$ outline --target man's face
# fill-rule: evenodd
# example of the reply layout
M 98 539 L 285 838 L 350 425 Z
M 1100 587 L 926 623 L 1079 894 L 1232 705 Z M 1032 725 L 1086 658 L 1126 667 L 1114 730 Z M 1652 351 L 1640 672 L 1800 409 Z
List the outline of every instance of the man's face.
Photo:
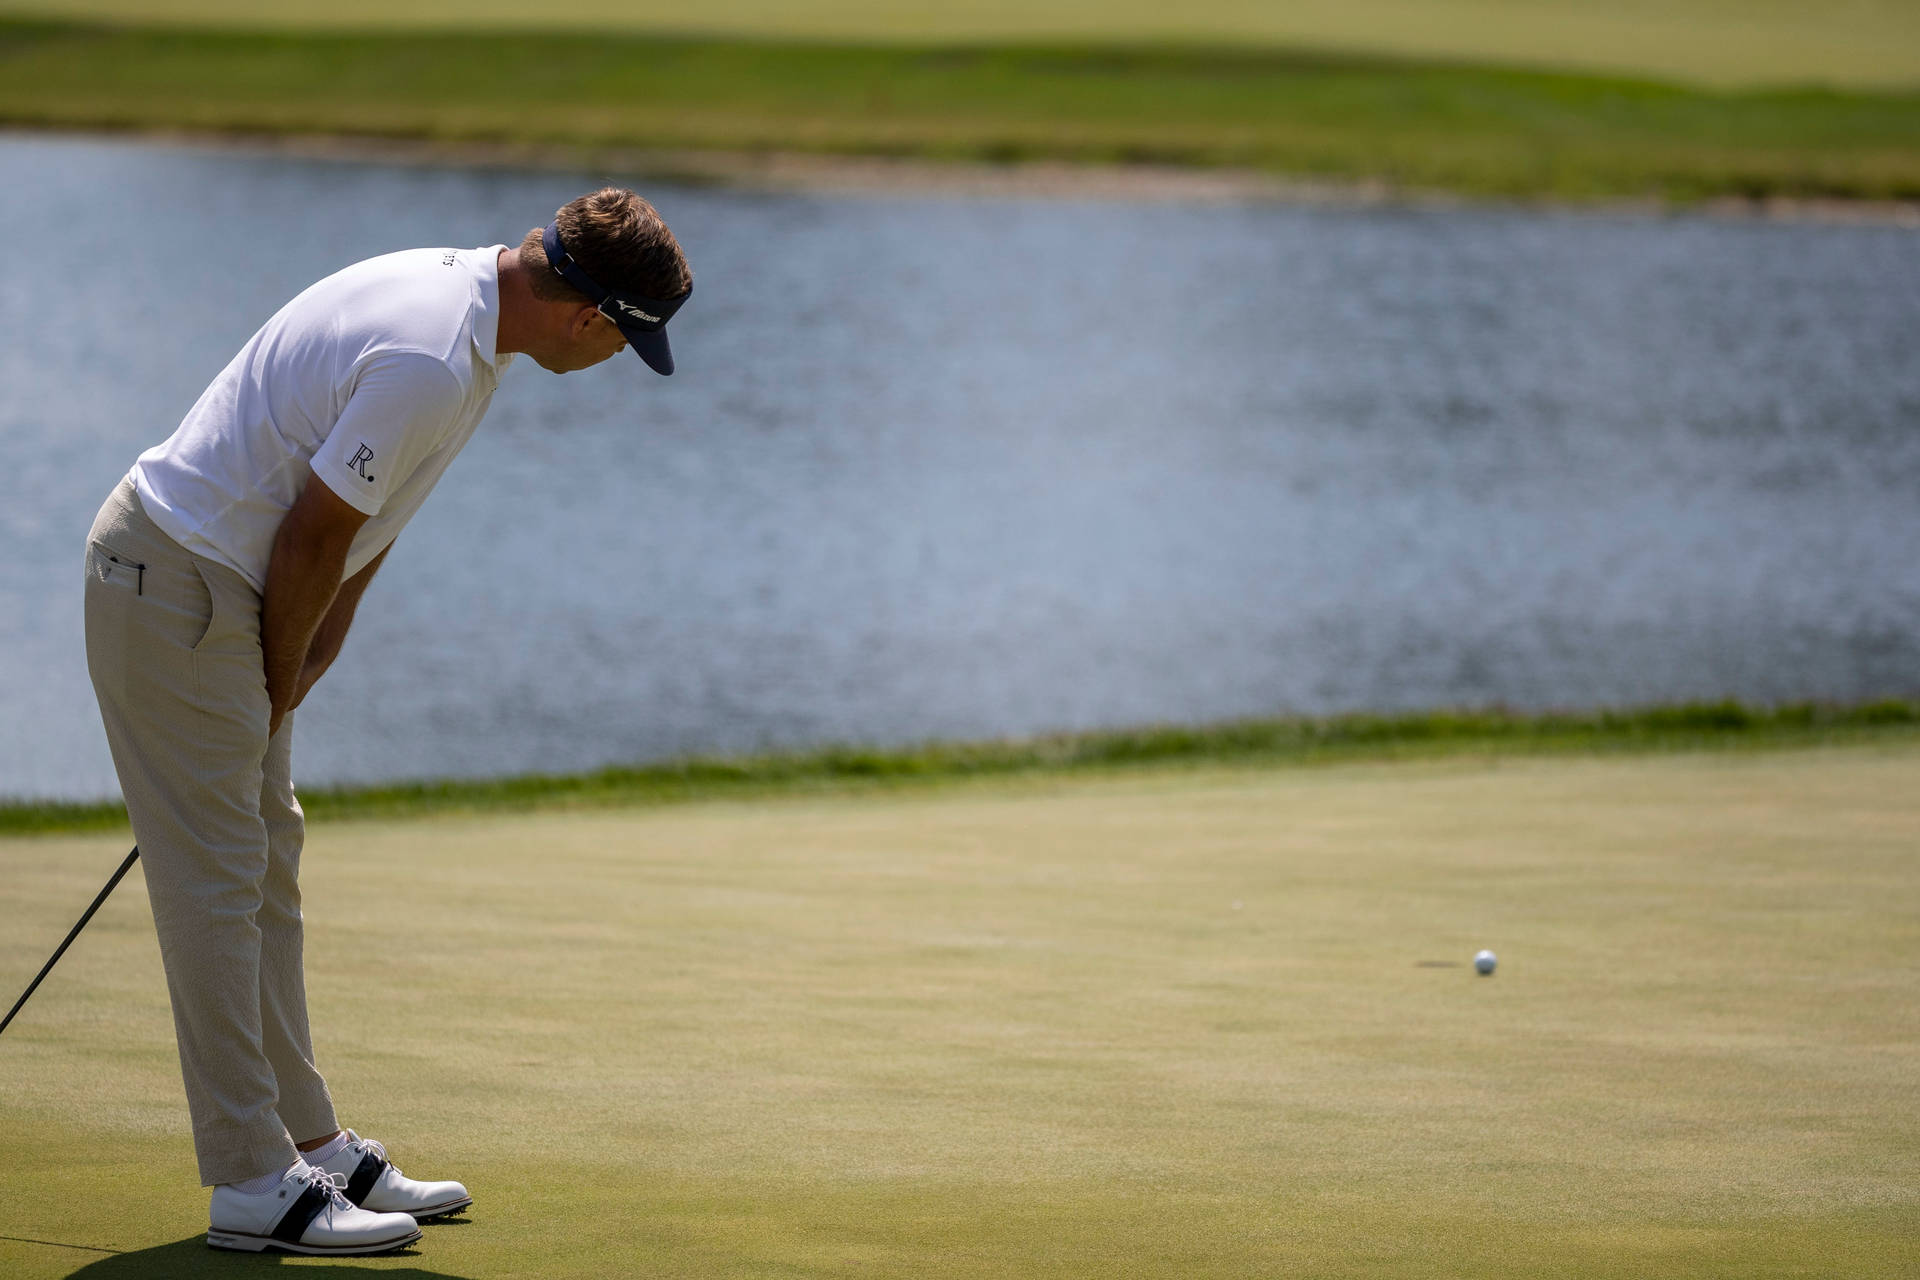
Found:
M 550 372 L 563 373 L 584 369 L 603 362 L 626 347 L 626 340 L 616 325 L 596 309 L 584 306 L 576 312 L 562 340 L 543 357 L 536 354 L 535 361 Z

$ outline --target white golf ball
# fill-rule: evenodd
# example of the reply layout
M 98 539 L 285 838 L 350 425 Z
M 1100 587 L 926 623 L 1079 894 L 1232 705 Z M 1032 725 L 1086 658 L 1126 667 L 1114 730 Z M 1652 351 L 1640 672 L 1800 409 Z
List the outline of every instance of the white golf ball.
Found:
M 1483 949 L 1474 956 L 1474 966 L 1477 972 L 1482 975 L 1491 975 L 1495 970 L 1497 963 L 1497 957 L 1493 951 Z

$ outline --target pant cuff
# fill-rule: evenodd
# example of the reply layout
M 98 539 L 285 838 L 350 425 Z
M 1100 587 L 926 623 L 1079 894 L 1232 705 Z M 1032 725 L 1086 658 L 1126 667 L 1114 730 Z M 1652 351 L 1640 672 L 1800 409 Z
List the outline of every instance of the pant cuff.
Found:
M 276 1118 L 249 1129 L 223 1128 L 216 1131 L 196 1131 L 194 1136 L 201 1184 L 207 1186 L 243 1181 L 282 1171 L 292 1164 L 298 1155 L 292 1139 Z
M 331 1134 L 341 1129 L 329 1098 L 324 1097 L 315 1103 L 304 1106 L 291 1106 L 283 1095 L 277 1109 L 293 1142 L 304 1142 Z

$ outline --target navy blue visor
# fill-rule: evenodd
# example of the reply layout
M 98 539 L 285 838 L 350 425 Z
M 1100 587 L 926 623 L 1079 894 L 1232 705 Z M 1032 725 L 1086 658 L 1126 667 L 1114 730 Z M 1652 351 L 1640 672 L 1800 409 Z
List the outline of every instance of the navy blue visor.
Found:
M 603 287 L 578 266 L 564 246 L 556 221 L 548 223 L 543 236 L 544 249 L 550 265 L 570 285 L 591 299 L 600 311 L 621 330 L 628 343 L 647 365 L 661 375 L 672 375 L 674 363 L 664 326 L 690 296 L 691 289 L 674 299 L 664 300 Z

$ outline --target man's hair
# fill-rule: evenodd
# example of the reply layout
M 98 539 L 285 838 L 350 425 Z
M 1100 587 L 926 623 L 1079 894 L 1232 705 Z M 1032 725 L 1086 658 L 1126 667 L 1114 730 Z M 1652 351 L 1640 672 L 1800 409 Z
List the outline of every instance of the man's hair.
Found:
M 676 239 L 650 203 L 627 188 L 607 187 L 572 200 L 555 215 L 564 245 L 581 270 L 605 288 L 663 300 L 675 299 L 690 290 L 693 274 Z M 535 297 L 543 301 L 587 302 L 592 301 L 564 281 L 548 262 L 543 243 L 544 227 L 529 231 L 518 250 L 519 263 L 528 273 Z

